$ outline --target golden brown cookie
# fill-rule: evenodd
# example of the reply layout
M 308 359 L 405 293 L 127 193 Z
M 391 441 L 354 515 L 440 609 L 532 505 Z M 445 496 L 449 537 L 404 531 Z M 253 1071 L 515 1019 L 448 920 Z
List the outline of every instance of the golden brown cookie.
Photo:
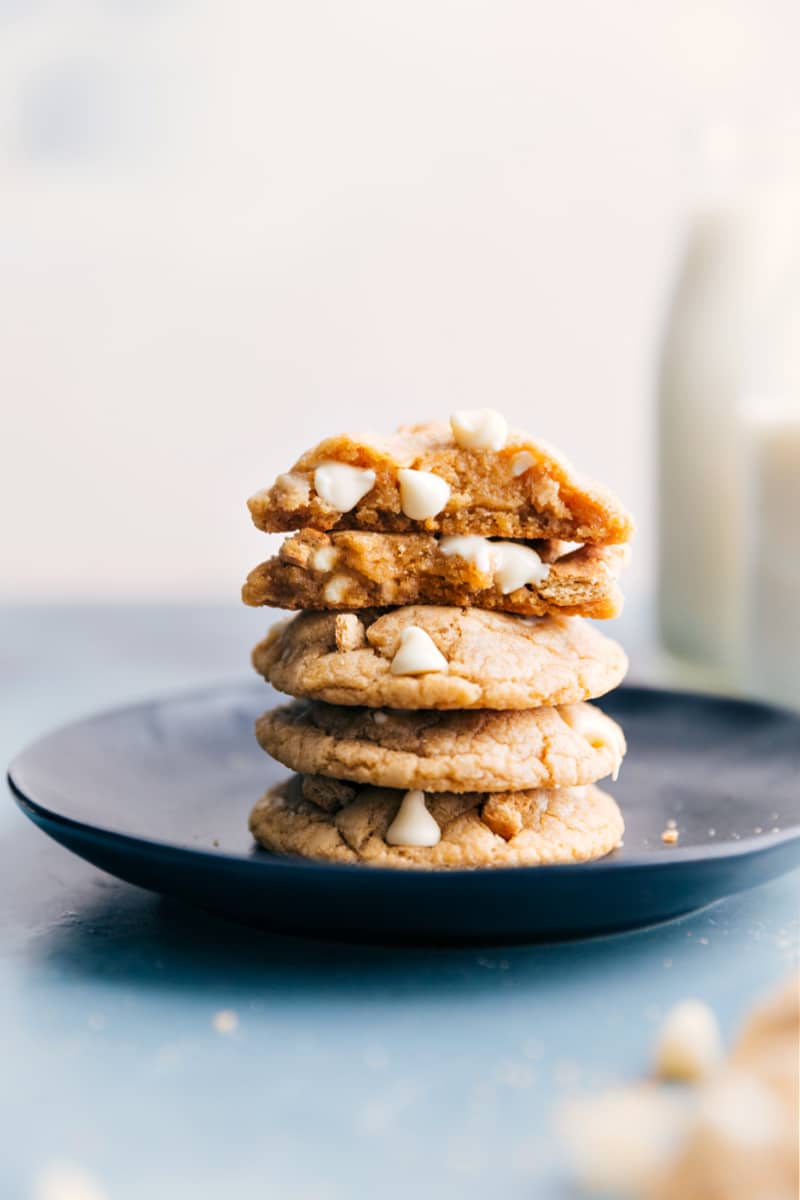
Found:
M 588 704 L 505 711 L 405 711 L 335 706 L 313 701 L 298 700 L 265 713 L 256 722 L 257 738 L 266 752 L 297 773 L 394 788 L 433 791 L 515 791 L 533 788 L 572 787 L 591 783 L 618 770 L 625 752 L 625 739 L 618 725 L 598 709 Z
M 437 532 L 447 534 L 475 534 L 519 539 L 554 538 L 581 543 L 612 544 L 629 540 L 633 523 L 617 499 L 604 488 L 577 475 L 571 466 L 551 449 L 518 431 L 505 434 L 500 448 L 467 448 L 458 444 L 449 425 L 439 422 L 407 426 L 392 435 L 346 434 L 328 438 L 302 456 L 288 473 L 280 475 L 272 486 L 255 494 L 248 503 L 255 525 L 269 533 L 309 527 L 324 531 L 335 529 L 361 529 L 379 532 Z M 428 473 L 428 478 L 403 473 L 410 472 Z
M 614 800 L 594 786 L 573 789 L 535 790 L 494 794 L 468 793 L 464 794 L 434 793 L 424 797 L 427 811 L 439 827 L 440 839 L 434 846 L 391 845 L 385 840 L 403 799 L 403 792 L 369 787 L 360 789 L 352 801 L 336 811 L 327 811 L 303 797 L 300 777 L 296 776 L 267 792 L 250 814 L 250 830 L 258 842 L 272 852 L 345 863 L 363 863 L 373 866 L 417 868 L 495 867 L 581 862 L 602 857 L 620 845 L 625 824 Z
M 798 1193 L 798 1167 L 800 1148 L 800 977 L 795 971 L 779 991 L 752 1011 L 727 1063 L 707 1080 L 694 1099 L 691 1119 L 674 1161 L 667 1166 L 661 1179 L 648 1194 L 648 1200 L 686 1200 L 694 1197 L 712 1200 L 754 1200 L 757 1196 L 777 1200 L 796 1200 Z
M 428 534 L 387 534 L 348 530 L 327 534 L 306 529 L 285 541 L 276 556 L 252 570 L 241 593 L 244 603 L 253 606 L 269 605 L 287 609 L 341 610 L 414 604 L 464 605 L 536 616 L 550 614 L 612 619 L 622 611 L 622 594 L 616 579 L 628 556 L 628 546 L 585 546 L 560 555 L 552 553 L 553 542 L 515 543 L 492 542 L 476 535 L 440 539 Z M 521 562 L 514 578 L 515 557 Z
M 307 611 L 274 626 L 253 652 L 253 665 L 277 690 L 334 704 L 413 709 L 519 709 L 575 703 L 602 695 L 619 684 L 628 666 L 622 648 L 580 618 L 529 618 L 471 608 L 409 606 L 383 612 L 376 610 L 342 614 Z M 399 653 L 411 634 L 428 642 L 442 667 L 417 674 L 396 674 L 408 655 Z

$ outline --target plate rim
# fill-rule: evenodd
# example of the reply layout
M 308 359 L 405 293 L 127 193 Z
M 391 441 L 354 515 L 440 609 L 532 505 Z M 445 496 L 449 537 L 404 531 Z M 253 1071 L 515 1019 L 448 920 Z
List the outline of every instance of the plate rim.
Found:
M 10 762 L 6 777 L 13 798 L 20 811 L 40 828 L 49 824 L 129 848 L 176 855 L 192 860 L 203 859 L 209 864 L 222 862 L 260 871 L 267 868 L 385 878 L 442 879 L 511 876 L 518 878 L 531 873 L 574 874 L 576 868 L 596 874 L 611 871 L 668 871 L 700 861 L 733 860 L 756 857 L 800 839 L 800 822 L 776 833 L 769 831 L 702 846 L 678 846 L 660 853 L 636 854 L 616 859 L 614 851 L 600 859 L 584 862 L 479 868 L 407 869 L 367 865 L 319 861 L 300 857 L 274 855 L 265 850 L 249 856 L 220 849 L 210 850 L 123 832 L 57 812 L 29 795 L 17 777 L 26 759 L 51 738 L 87 724 L 128 715 L 160 705 L 214 696 L 224 689 L 241 688 L 247 683 L 258 687 L 257 681 L 241 678 L 171 691 L 130 703 L 95 711 L 50 729 L 23 747 Z M 637 692 L 729 707 L 751 707 L 794 719 L 800 729 L 800 713 L 759 699 L 632 682 L 621 684 L 614 692 Z M 611 692 L 593 699 L 602 702 Z

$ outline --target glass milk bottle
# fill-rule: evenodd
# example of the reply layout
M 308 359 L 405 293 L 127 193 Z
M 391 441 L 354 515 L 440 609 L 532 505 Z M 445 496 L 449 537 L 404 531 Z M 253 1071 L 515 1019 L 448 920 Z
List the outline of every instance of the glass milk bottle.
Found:
M 660 624 L 663 643 L 674 655 L 703 669 L 704 682 L 728 688 L 749 687 L 752 675 L 750 624 L 754 598 L 751 584 L 758 538 L 753 532 L 754 504 L 774 508 L 768 476 L 778 467 L 769 451 L 755 452 L 753 438 L 762 410 L 751 398 L 773 390 L 783 397 L 798 395 L 788 381 L 800 302 L 800 221 L 796 190 L 778 186 L 761 190 L 745 204 L 718 206 L 699 215 L 690 231 L 662 347 L 659 395 Z
M 756 356 L 761 386 L 770 388 L 767 393 L 749 393 L 743 407 L 743 452 L 749 520 L 749 568 L 747 573 L 746 654 L 743 683 L 746 690 L 773 701 L 800 708 L 800 234 L 794 259 L 788 259 L 776 302 L 766 321 Z
M 700 214 L 690 231 L 668 319 L 660 363 L 658 428 L 660 549 L 659 616 L 663 643 L 675 656 L 716 671 L 721 681 L 730 682 L 737 672 L 743 617 L 741 531 L 744 501 L 739 460 L 740 401 L 746 370 L 747 348 L 755 321 L 758 265 L 757 239 L 752 218 L 744 211 L 717 209 Z

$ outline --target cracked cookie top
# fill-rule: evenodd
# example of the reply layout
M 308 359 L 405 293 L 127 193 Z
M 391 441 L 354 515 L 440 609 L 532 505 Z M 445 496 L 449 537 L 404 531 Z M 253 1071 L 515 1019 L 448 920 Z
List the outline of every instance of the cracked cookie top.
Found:
M 414 605 L 385 611 L 368 609 L 357 613 L 304 612 L 274 626 L 253 652 L 253 665 L 277 690 L 334 704 L 411 709 L 521 709 L 575 703 L 605 694 L 620 683 L 628 666 L 623 648 L 580 618 L 549 617 L 529 618 L 471 608 Z M 413 654 L 408 643 L 414 633 Z
M 329 861 L 385 867 L 426 868 L 493 867 L 572 863 L 596 859 L 618 847 L 625 825 L 614 799 L 591 784 L 581 788 L 493 793 L 432 793 L 424 797 L 427 811 L 438 827 L 440 837 L 434 845 L 395 845 L 386 840 L 404 797 L 403 791 L 365 787 L 357 789 L 354 798 L 341 807 L 327 810 L 305 797 L 302 777 L 296 776 L 267 792 L 250 814 L 250 830 L 259 843 L 273 852 Z
M 600 710 L 588 704 L 520 710 L 407 711 L 335 706 L 312 701 L 298 700 L 263 714 L 256 723 L 257 738 L 265 751 L 289 768 L 302 774 L 385 787 L 431 791 L 512 791 L 534 788 L 570 787 L 588 784 L 618 771 L 626 748 L 621 728 Z

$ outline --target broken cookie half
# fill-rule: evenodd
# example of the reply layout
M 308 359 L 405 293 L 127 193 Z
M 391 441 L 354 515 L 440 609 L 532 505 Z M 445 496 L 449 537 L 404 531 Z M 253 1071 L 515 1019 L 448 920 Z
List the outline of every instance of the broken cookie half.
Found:
M 604 619 L 619 616 L 623 601 L 617 578 L 628 559 L 628 546 L 583 546 L 573 550 L 567 543 L 551 541 L 499 541 L 476 535 L 389 534 L 349 530 L 329 533 L 306 529 L 286 540 L 277 555 L 252 570 L 242 590 L 245 604 L 293 609 L 340 610 L 415 604 L 464 605 L 534 616 L 550 613 Z
M 508 430 L 489 409 L 486 416 L 455 413 L 449 425 L 436 422 L 407 426 L 390 435 L 343 434 L 327 439 L 307 452 L 269 487 L 252 496 L 248 504 L 255 525 L 264 531 L 361 529 L 376 532 L 419 532 L 478 535 L 517 539 L 560 539 L 573 542 L 604 545 L 628 542 L 634 528 L 630 515 L 607 489 L 580 476 L 558 453 L 524 433 Z

